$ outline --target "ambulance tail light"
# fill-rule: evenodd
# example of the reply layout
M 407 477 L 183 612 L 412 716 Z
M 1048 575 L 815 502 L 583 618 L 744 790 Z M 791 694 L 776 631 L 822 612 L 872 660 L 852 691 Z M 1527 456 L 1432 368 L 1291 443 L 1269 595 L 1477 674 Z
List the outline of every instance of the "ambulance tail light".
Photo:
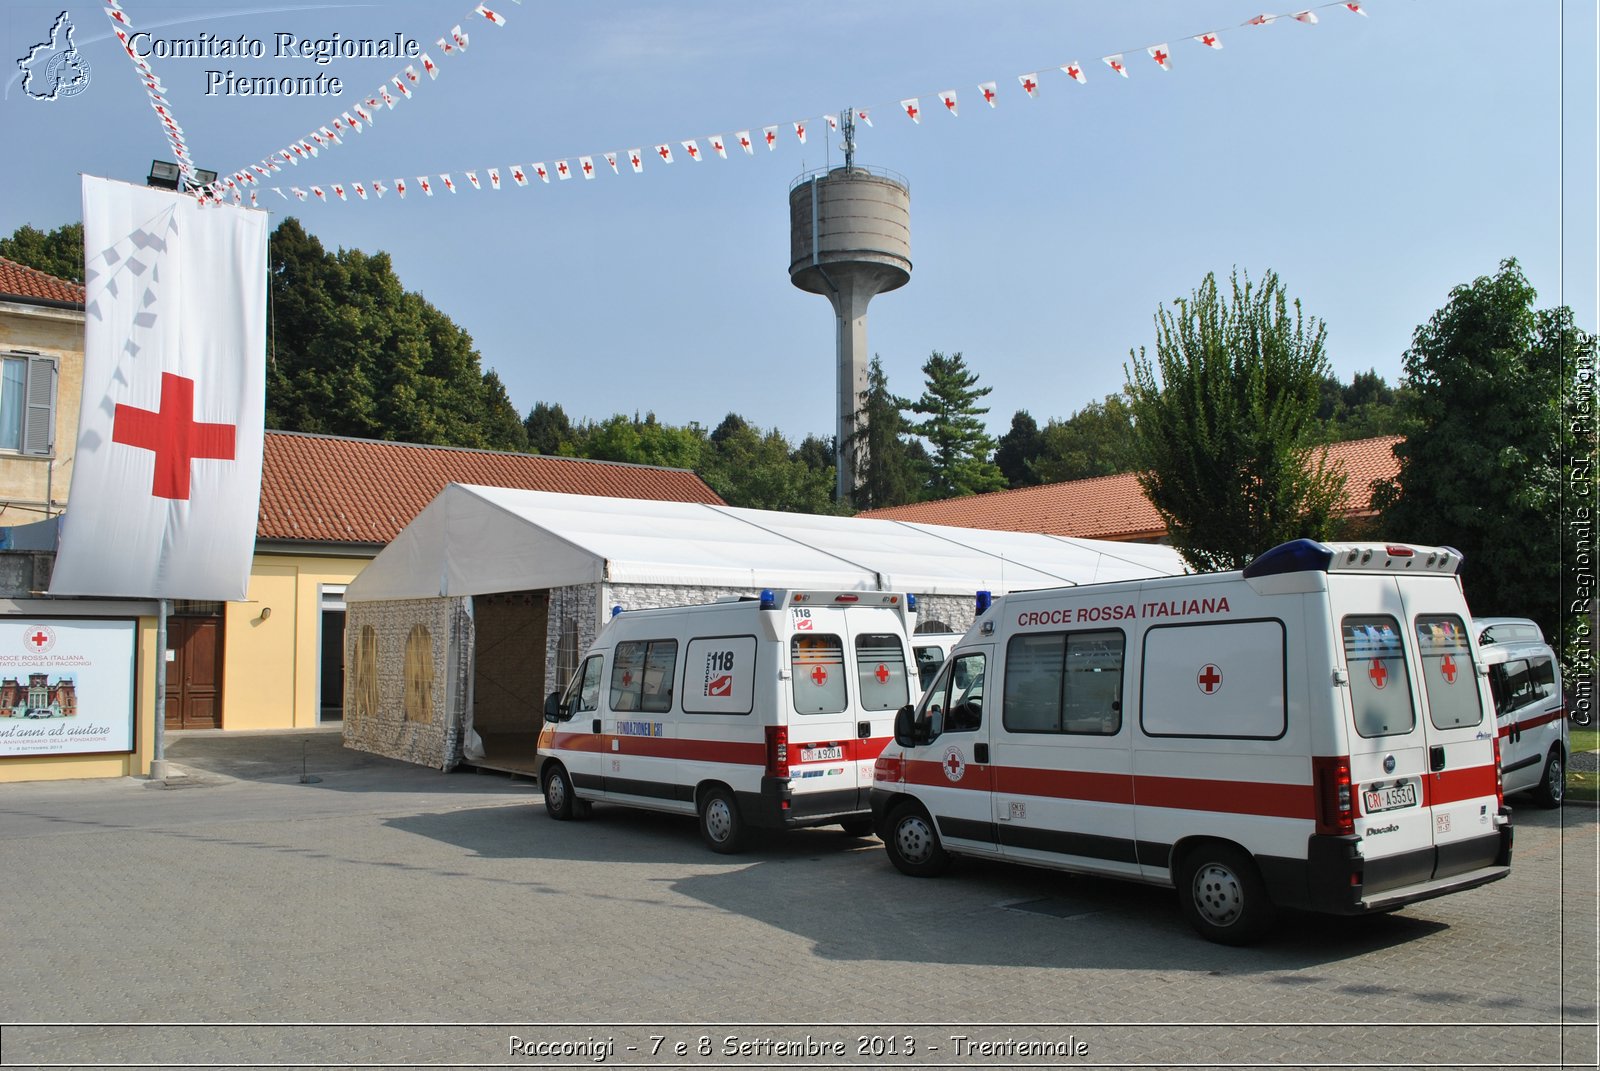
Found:
M 766 775 L 774 777 L 789 777 L 788 739 L 787 726 L 766 726 Z
M 1392 557 L 1409 558 L 1414 556 L 1414 549 L 1408 546 L 1402 545 L 1387 545 L 1385 549 L 1387 554 Z
M 1496 787 L 1497 806 L 1504 807 L 1504 797 L 1503 778 L 1501 764 L 1501 752 L 1499 740 L 1499 736 L 1495 735 L 1493 739 L 1493 751 Z
M 1314 788 L 1316 796 L 1316 833 L 1320 835 L 1349 835 L 1354 833 L 1355 806 L 1350 761 L 1347 756 L 1315 756 L 1313 760 Z

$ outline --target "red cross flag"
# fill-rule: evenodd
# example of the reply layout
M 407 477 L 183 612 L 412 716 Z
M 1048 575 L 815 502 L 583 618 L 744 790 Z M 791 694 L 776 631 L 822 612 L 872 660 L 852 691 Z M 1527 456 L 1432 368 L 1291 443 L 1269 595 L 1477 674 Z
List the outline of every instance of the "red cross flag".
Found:
M 1292 18 L 1300 22 L 1308 24 L 1317 24 L 1319 20 L 1316 14 L 1310 10 L 1303 10 L 1292 15 Z
M 655 152 L 663 163 L 669 164 L 673 163 L 673 159 L 671 150 L 669 145 L 663 143 L 655 146 Z
M 476 173 L 468 170 L 465 174 L 472 187 L 476 190 L 481 190 L 481 185 L 478 177 Z
M 571 178 L 571 170 L 566 160 L 559 160 L 556 165 L 556 172 L 559 179 L 564 181 Z
M 83 180 L 85 263 L 84 378 L 71 492 L 51 584 L 51 594 L 240 601 L 246 597 L 260 496 L 265 379 L 267 212 L 222 205 L 203 207 L 191 196 L 85 176 Z
M 801 144 L 805 144 L 807 136 L 806 131 L 806 127 L 803 121 L 794 121 L 793 126 L 794 130 L 798 139 Z
M 423 53 L 420 58 L 425 72 L 430 76 L 430 79 L 436 79 L 438 75 L 438 69 L 435 63 L 427 53 Z
M 1246 20 L 1246 25 L 1264 26 L 1269 25 L 1276 21 L 1279 16 L 1267 14 L 1261 14 Z
M 991 81 L 979 85 L 980 93 L 992 109 L 996 106 L 996 98 L 997 94 L 996 83 Z
M 488 168 L 487 172 L 492 188 L 497 191 L 501 189 L 501 176 L 498 168 Z
M 1115 72 L 1125 78 L 1128 77 L 1122 54 L 1114 54 L 1114 55 L 1103 57 L 1103 61 Z
M 909 98 L 900 102 L 900 106 L 907 116 L 915 123 L 920 125 L 920 117 L 921 113 L 919 101 L 915 98 Z
M 839 125 L 838 118 L 832 114 L 829 114 L 824 117 L 831 131 L 836 132 L 839 130 Z
M 1170 70 L 1170 53 L 1167 44 L 1159 44 L 1147 48 L 1148 55 L 1164 70 Z
M 864 123 L 869 127 L 873 126 L 868 109 L 861 109 L 856 112 L 858 120 Z
M 643 156 L 640 147 L 628 150 L 627 156 L 631 166 L 635 173 L 641 173 Z
M 680 142 L 682 146 L 689 157 L 696 162 L 700 162 L 701 156 L 700 150 L 696 141 L 692 139 Z
M 548 184 L 549 180 L 548 172 L 542 162 L 537 162 L 533 165 L 532 170 L 543 183 Z
M 1367 17 L 1366 13 L 1361 3 L 1355 2 L 1347 2 L 1344 6 L 1350 11 L 1355 14 Z
M 1018 76 L 1019 83 L 1030 98 L 1036 98 L 1038 86 L 1036 73 L 1031 73 Z
M 606 152 L 602 154 L 610 167 L 614 174 L 620 174 L 618 163 L 618 156 L 616 152 Z
M 777 126 L 768 126 L 763 128 L 763 137 L 770 152 L 775 150 L 775 144 L 777 136 Z
M 407 192 L 407 186 L 405 180 L 397 177 L 394 181 L 394 186 L 400 198 L 404 199 Z
M 419 176 L 418 181 L 419 186 L 427 197 L 433 197 L 433 192 L 430 180 L 425 176 Z
M 1219 50 L 1223 47 L 1219 37 L 1215 32 L 1209 32 L 1194 37 L 1193 40 L 1209 48 Z
M 753 145 L 751 140 L 749 131 L 739 131 L 736 135 L 736 140 L 747 155 L 753 154 Z
M 386 188 L 381 180 L 373 180 L 371 185 L 374 192 L 380 200 L 386 191 Z
M 450 174 L 444 172 L 440 177 L 443 184 L 447 190 L 453 194 L 457 192 L 456 187 Z
M 484 4 L 480 3 L 475 7 L 474 11 L 497 26 L 503 27 L 506 23 L 506 19 L 497 12 L 486 7 Z
M 941 92 L 940 97 L 941 102 L 952 116 L 958 116 L 957 105 L 957 96 L 954 90 Z
M 1075 61 L 1061 67 L 1062 72 L 1080 84 L 1086 84 L 1086 77 L 1079 62 Z
M 457 25 L 452 28 L 451 35 L 458 50 L 465 51 L 469 43 L 469 35 L 463 32 L 460 26 Z
M 526 174 L 520 165 L 513 165 L 511 169 L 511 175 L 513 179 L 519 187 L 524 187 L 528 185 Z
M 710 136 L 709 142 L 712 148 L 720 158 L 727 159 L 726 147 L 723 138 L 719 135 Z
M 591 156 L 580 156 L 580 167 L 586 180 L 592 180 L 595 173 L 595 169 Z
M 365 186 L 359 182 L 353 183 L 353 188 L 360 199 L 364 201 L 368 199 Z

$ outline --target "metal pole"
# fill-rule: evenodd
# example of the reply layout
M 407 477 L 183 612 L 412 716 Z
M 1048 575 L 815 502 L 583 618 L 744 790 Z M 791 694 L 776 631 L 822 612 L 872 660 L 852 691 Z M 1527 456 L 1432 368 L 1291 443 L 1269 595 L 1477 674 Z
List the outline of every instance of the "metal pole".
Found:
M 164 752 L 165 697 L 167 670 L 167 626 L 169 611 L 169 600 L 161 599 L 158 604 L 157 633 L 157 664 L 155 674 L 155 697 L 152 758 L 150 768 L 150 779 L 155 780 L 165 780 L 168 773 Z

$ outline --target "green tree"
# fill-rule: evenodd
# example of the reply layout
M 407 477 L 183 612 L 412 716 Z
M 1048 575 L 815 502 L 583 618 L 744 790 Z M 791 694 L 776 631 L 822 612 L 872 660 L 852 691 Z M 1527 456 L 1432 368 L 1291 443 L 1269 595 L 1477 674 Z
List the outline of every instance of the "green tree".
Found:
M 1406 413 L 1415 424 L 1406 441 L 1396 446 L 1400 473 L 1374 496 L 1385 534 L 1393 540 L 1454 547 L 1463 552 L 1462 583 L 1475 614 L 1528 616 L 1537 620 L 1549 636 L 1563 638 L 1569 654 L 1585 623 L 1561 598 L 1561 561 L 1579 561 L 1574 509 L 1594 503 L 1586 486 L 1562 517 L 1563 458 L 1591 455 L 1577 449 L 1570 420 L 1563 420 L 1563 404 L 1581 393 L 1576 370 L 1594 365 L 1595 338 L 1576 328 L 1569 308 L 1536 310 L 1537 295 L 1514 259 L 1507 259 L 1497 273 L 1454 288 L 1446 305 L 1416 330 L 1402 363 L 1407 380 Z
M 538 401 L 530 411 L 524 423 L 529 449 L 539 454 L 556 455 L 563 453 L 563 448 L 574 444 L 576 439 L 574 429 L 567 415 L 559 403 L 549 404 Z
M 913 427 L 914 432 L 928 441 L 933 461 L 928 492 L 932 498 L 947 498 L 1003 489 L 1007 482 L 991 458 L 995 444 L 980 418 L 990 410 L 976 404 L 991 392 L 992 387 L 977 388 L 978 374 L 968 369 L 960 352 L 947 356 L 935 350 L 922 368 L 927 382 L 922 396 L 909 407 L 914 412 L 927 418 Z
M 598 424 L 586 423 L 578 429 L 578 442 L 575 455 L 589 458 L 694 470 L 698 468 L 706 439 L 704 432 L 696 428 L 680 428 L 660 423 L 653 412 L 647 412 L 642 420 L 636 413 L 632 418 L 619 413 Z
M 1030 464 L 1039 481 L 1049 483 L 1091 478 L 1135 471 L 1139 465 L 1133 415 L 1126 394 L 1113 394 L 1098 402 L 1092 402 L 1064 421 L 1050 420 L 1041 434 L 1041 451 Z
M 875 355 L 869 364 L 867 389 L 860 395 L 859 426 L 864 437 L 864 462 L 852 505 L 861 510 L 887 507 L 920 500 L 927 473 L 925 454 L 920 444 L 909 438 L 914 430 L 903 414 L 910 402 L 891 393 L 879 357 Z
M 1402 404 L 1406 391 L 1405 387 L 1392 388 L 1374 370 L 1355 374 L 1349 384 L 1344 384 L 1331 374 L 1322 379 L 1317 419 L 1322 422 L 1325 436 L 1329 442 L 1347 441 L 1406 433 L 1407 426 Z
M 732 413 L 713 431 L 697 472 L 729 505 L 812 514 L 839 512 L 832 498 L 835 474 L 832 465 L 816 467 L 800 455 L 777 429 L 764 432 Z
M 1009 431 L 998 440 L 993 460 L 1011 489 L 1036 485 L 1042 482 L 1032 464 L 1044 450 L 1043 438 L 1037 423 L 1027 410 L 1019 410 L 1014 414 Z
M 421 296 L 404 290 L 386 255 L 344 249 L 332 255 L 291 216 L 272 233 L 269 250 L 272 323 L 267 384 L 267 427 L 430 444 L 513 450 L 527 449 L 526 430 L 496 374 L 483 372 L 470 336 Z
M 1135 420 L 1141 486 L 1166 523 L 1174 546 L 1191 566 L 1200 570 L 1237 569 L 1263 550 L 1296 537 L 1326 538 L 1343 488 L 1344 476 L 1328 467 L 1316 418 L 1320 382 L 1326 373 L 1325 326 L 1314 318 L 1306 322 L 1297 299 L 1290 317 L 1285 291 L 1274 273 L 1268 272 L 1257 287 L 1233 273 L 1231 300 L 1219 291 L 1214 274 L 1208 274 L 1198 290 L 1157 311 L 1156 361 L 1131 353 L 1128 390 Z
M 81 221 L 60 226 L 47 233 L 26 224 L 19 228 L 8 238 L 0 238 L 0 255 L 16 262 L 66 280 L 81 283 L 84 275 L 83 268 L 84 259 L 83 232 Z

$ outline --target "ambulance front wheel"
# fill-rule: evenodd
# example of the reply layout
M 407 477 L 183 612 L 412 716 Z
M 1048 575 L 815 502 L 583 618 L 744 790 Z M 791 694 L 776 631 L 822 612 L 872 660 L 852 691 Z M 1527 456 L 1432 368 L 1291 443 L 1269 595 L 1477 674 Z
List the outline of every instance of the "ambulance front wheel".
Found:
M 723 854 L 732 854 L 742 851 L 745 833 L 743 820 L 736 801 L 729 790 L 720 786 L 713 786 L 703 794 L 699 809 L 699 825 L 703 840 L 713 851 Z
M 573 818 L 576 812 L 578 802 L 573 793 L 568 773 L 560 763 L 550 762 L 541 773 L 541 780 L 546 808 L 551 818 L 564 821 Z
M 919 804 L 907 802 L 901 805 L 891 814 L 886 824 L 883 840 L 892 863 L 901 872 L 911 876 L 930 877 L 940 874 L 949 866 L 949 856 L 940 843 L 932 820 Z
M 1248 944 L 1260 937 L 1272 923 L 1276 912 L 1257 869 L 1250 857 L 1236 846 L 1209 840 L 1195 846 L 1185 854 L 1176 883 L 1184 912 L 1195 929 L 1208 940 L 1229 945 Z

